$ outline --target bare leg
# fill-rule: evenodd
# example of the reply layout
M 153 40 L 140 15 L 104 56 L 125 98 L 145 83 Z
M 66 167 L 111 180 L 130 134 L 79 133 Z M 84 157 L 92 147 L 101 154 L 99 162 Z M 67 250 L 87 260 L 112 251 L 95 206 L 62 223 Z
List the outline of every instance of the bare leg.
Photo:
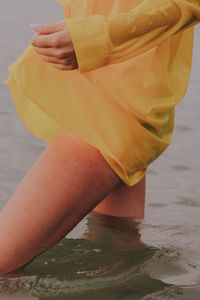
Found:
M 146 183 L 145 176 L 140 182 L 135 185 L 131 187 L 127 186 L 123 183 L 122 183 L 115 188 L 102 202 L 95 207 L 94 211 L 107 215 L 110 215 L 120 217 L 132 217 L 140 219 L 144 218 L 145 198 L 145 181 Z
M 86 215 L 116 187 L 121 181 L 104 159 L 98 150 L 92 147 L 75 135 L 67 131 L 63 130 L 41 155 L 27 174 L 3 210 L 0 215 L 0 274 L 6 273 L 19 267 L 29 261 L 35 256 L 53 245 L 61 239 Z

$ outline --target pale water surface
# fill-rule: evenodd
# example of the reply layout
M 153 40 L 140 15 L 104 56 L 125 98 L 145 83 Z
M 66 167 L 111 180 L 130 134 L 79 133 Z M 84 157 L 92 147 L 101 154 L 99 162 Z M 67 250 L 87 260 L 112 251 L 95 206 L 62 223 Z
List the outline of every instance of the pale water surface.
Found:
M 63 240 L 50 250 L 39 256 L 18 273 L 7 275 L 0 279 L 0 299 L 5 300 L 10 299 L 19 300 L 92 299 L 127 300 L 144 299 L 186 299 L 200 299 L 200 186 L 199 178 L 200 174 L 200 117 L 200 67 L 199 26 L 196 27 L 195 46 L 192 74 L 187 95 L 181 103 L 176 107 L 176 124 L 172 146 L 149 168 L 147 190 L 146 216 L 143 221 L 102 216 L 95 213 L 89 215 Z M 46 144 L 35 137 L 27 130 L 21 122 L 14 107 L 8 87 L 3 84 L 8 75 L 7 68 L 24 50 L 31 39 L 33 32 L 29 24 L 38 22 L 49 23 L 60 20 L 62 16 L 61 7 L 53 0 L 0 0 L 0 35 L 1 39 L 0 58 L 0 207 L 3 207 L 25 174 L 46 146 Z

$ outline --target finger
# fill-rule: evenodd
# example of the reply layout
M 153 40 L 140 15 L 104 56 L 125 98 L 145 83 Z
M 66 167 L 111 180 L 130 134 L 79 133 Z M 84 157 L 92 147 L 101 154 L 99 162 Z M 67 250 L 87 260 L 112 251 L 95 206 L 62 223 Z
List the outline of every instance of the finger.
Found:
M 52 47 L 52 42 L 51 35 L 36 35 L 32 38 L 31 43 L 34 47 L 44 48 L 47 48 Z
M 62 70 L 73 70 L 74 69 L 73 65 L 68 66 L 60 64 L 54 64 L 55 68 Z
M 73 62 L 71 61 L 73 60 L 68 60 L 67 58 L 63 59 L 59 59 L 52 57 L 47 56 L 43 56 L 43 60 L 50 63 L 60 64 L 64 65 L 68 65 Z
M 39 54 L 43 56 L 47 56 L 52 57 L 59 59 L 69 58 L 74 57 L 74 52 L 66 52 L 69 50 L 65 49 L 56 49 L 49 47 L 51 48 L 41 48 L 35 47 L 35 51 Z
M 57 33 L 53 33 L 46 35 L 40 35 L 38 34 L 33 36 L 31 43 L 34 47 L 45 48 L 54 47 L 58 47 L 62 46 L 63 41 L 61 41 L 60 37 L 60 33 L 55 32 Z M 64 42 L 66 42 L 65 40 Z
M 51 24 L 46 25 L 42 24 L 31 24 L 31 26 L 35 31 L 43 34 L 47 34 L 57 32 L 63 30 L 66 26 L 66 22 L 62 20 L 63 21 L 61 21 Z
M 60 48 L 65 46 L 68 45 L 69 49 L 72 50 L 72 44 L 68 38 L 67 31 L 60 31 L 62 32 L 57 32 L 45 35 L 38 34 L 34 35 L 31 42 L 33 46 L 41 48 L 46 48 L 51 47 Z
M 52 47 L 48 48 L 41 48 L 35 47 L 35 51 L 39 54 L 45 56 L 49 56 L 54 57 L 55 51 Z

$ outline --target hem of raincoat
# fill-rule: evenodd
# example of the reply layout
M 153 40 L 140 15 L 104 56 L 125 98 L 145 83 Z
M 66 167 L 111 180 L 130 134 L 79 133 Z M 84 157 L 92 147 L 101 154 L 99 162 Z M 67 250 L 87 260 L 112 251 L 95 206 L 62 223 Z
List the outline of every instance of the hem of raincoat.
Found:
M 12 71 L 10 70 L 13 68 L 9 67 L 10 74 L 6 82 L 5 82 L 9 87 L 11 91 L 15 107 L 18 114 L 22 122 L 29 131 L 38 138 L 48 143 L 49 143 L 53 140 L 51 139 L 46 139 L 44 135 L 37 134 L 33 126 L 29 126 L 28 122 L 26 122 L 24 116 L 20 112 L 20 108 L 19 110 L 20 104 L 18 98 L 15 94 L 14 90 L 17 88 L 19 93 L 23 93 L 21 94 L 27 98 L 27 104 L 29 100 L 32 103 L 40 110 L 56 123 L 60 128 L 55 130 L 57 130 L 57 135 L 63 129 L 65 129 L 79 136 L 80 138 L 93 147 L 95 147 L 102 155 L 111 168 L 118 176 L 121 180 L 122 182 L 128 186 L 132 186 L 139 182 L 144 176 L 146 172 L 146 170 L 147 169 L 138 171 L 130 175 L 128 174 L 123 166 L 123 164 L 110 156 L 85 139 L 80 135 L 75 132 L 70 128 L 70 129 L 52 116 L 42 107 L 35 101 L 30 97 L 24 88 L 16 79 Z M 55 134 L 54 137 L 56 136 Z

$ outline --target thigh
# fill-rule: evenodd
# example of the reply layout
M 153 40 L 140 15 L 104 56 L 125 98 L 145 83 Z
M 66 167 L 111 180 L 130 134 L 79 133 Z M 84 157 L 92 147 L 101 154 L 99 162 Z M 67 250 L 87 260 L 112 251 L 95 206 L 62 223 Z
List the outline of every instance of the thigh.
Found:
M 143 179 L 135 185 L 131 187 L 128 186 L 123 183 L 119 184 L 102 202 L 95 207 L 94 211 L 107 215 L 110 215 L 120 217 L 132 217 L 140 219 L 144 218 L 145 202 L 145 195 L 146 179 L 144 176 Z
M 0 273 L 4 273 L 20 266 L 27 262 L 36 255 L 53 245 L 61 239 L 87 214 L 111 192 L 121 181 L 113 171 L 98 150 L 92 147 L 77 136 L 65 130 L 63 130 L 47 148 L 41 155 L 30 170 L 26 175 L 19 186 L 10 199 L 0 215 L 0 238 L 1 242 L 0 249 Z

